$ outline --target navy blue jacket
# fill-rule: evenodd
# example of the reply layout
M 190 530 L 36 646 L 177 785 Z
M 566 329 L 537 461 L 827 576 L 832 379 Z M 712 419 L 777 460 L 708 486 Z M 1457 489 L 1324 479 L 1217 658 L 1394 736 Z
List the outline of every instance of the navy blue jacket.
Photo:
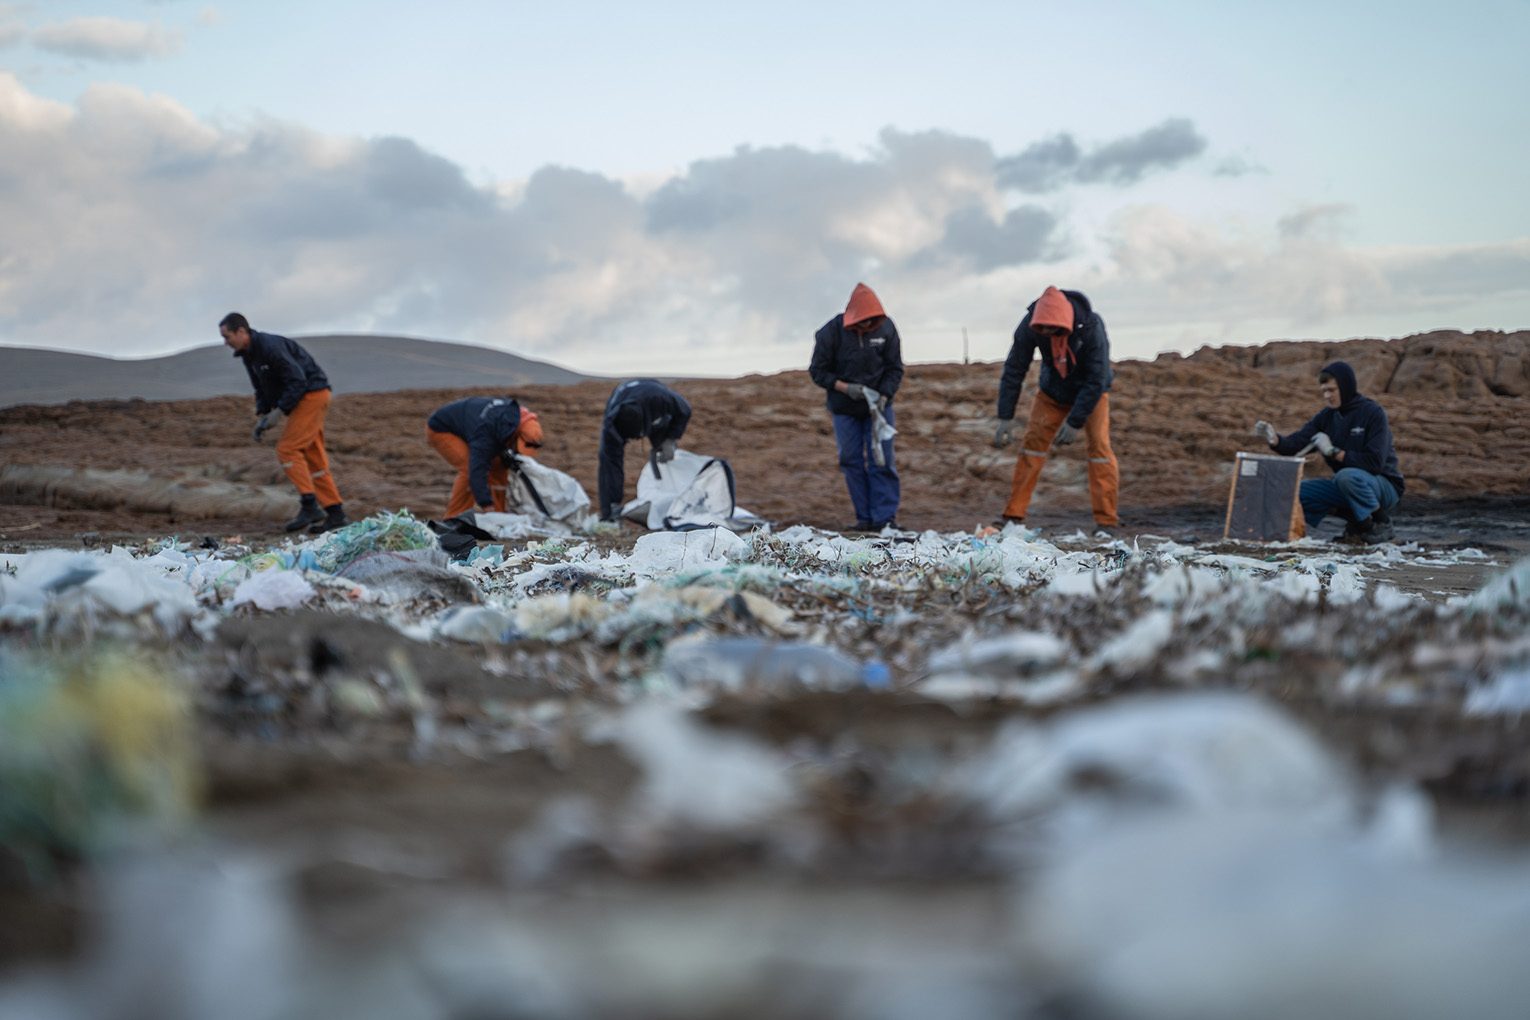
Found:
M 428 427 L 435 431 L 453 434 L 467 443 L 469 450 L 468 478 L 478 506 L 492 505 L 492 495 L 488 479 L 488 473 L 495 459 L 502 456 L 513 439 L 521 421 L 521 408 L 514 398 L 469 397 L 441 407 L 428 419 Z
M 251 330 L 251 344 L 243 351 L 235 352 L 235 357 L 242 358 L 256 395 L 256 414 L 264 415 L 275 408 L 289 415 L 305 394 L 331 388 L 326 376 L 306 350 L 296 342 L 283 336 Z
M 655 446 L 667 440 L 678 440 L 683 436 L 691 416 L 691 407 L 683 397 L 657 380 L 644 378 L 626 381 L 614 389 L 605 408 L 600 441 L 598 478 L 599 512 L 603 518 L 613 519 L 621 508 L 624 485 L 623 453 L 626 441 L 645 437 Z
M 1066 421 L 1075 429 L 1081 429 L 1097 405 L 1101 395 L 1110 389 L 1113 377 L 1110 361 L 1109 340 L 1103 320 L 1092 308 L 1087 296 L 1077 291 L 1063 290 L 1073 307 L 1075 326 L 1067 341 L 1074 358 L 1065 377 L 1058 373 L 1053 363 L 1050 340 L 1037 334 L 1030 328 L 1035 302 L 1031 304 L 1014 333 L 1012 345 L 1002 372 L 998 397 L 997 416 L 1005 421 L 1013 419 L 1021 388 L 1034 354 L 1039 350 L 1041 359 L 1040 390 L 1060 404 L 1071 407 Z
M 904 375 L 904 364 L 901 357 L 901 340 L 892 319 L 884 315 L 877 329 L 863 335 L 845 327 L 842 313 L 829 320 L 815 335 L 815 346 L 809 368 L 813 382 L 827 391 L 826 405 L 830 413 L 865 418 L 870 411 L 864 400 L 855 400 L 834 388 L 836 381 L 841 380 L 871 388 L 891 400 L 895 396 Z
M 1355 468 L 1386 478 L 1401 496 L 1404 491 L 1404 481 L 1395 452 L 1387 416 L 1380 404 L 1359 394 L 1355 374 L 1346 362 L 1334 362 L 1322 370 L 1332 376 L 1339 385 L 1341 401 L 1339 409 L 1324 407 L 1297 432 L 1279 438 L 1273 449 L 1281 455 L 1294 455 L 1306 447 L 1316 433 L 1325 432 L 1338 450 L 1344 451 L 1344 459 L 1324 458 L 1335 473 L 1344 468 Z

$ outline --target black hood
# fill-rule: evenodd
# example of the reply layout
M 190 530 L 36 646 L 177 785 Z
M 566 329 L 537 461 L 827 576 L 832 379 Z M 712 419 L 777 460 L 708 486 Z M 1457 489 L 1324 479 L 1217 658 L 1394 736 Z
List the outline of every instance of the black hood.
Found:
M 1360 396 L 1354 371 L 1348 364 L 1342 361 L 1335 361 L 1324 367 L 1321 373 L 1331 376 L 1338 385 L 1341 399 L 1339 410 L 1348 410 Z

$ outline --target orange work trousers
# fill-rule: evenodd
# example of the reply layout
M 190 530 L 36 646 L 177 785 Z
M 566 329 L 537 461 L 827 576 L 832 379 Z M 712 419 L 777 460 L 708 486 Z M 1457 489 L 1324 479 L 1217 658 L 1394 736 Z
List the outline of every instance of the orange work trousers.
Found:
M 329 464 L 324 444 L 324 424 L 331 398 L 331 391 L 326 389 L 306 393 L 286 418 L 285 425 L 275 448 L 281 467 L 301 495 L 314 494 L 322 507 L 334 506 L 343 502 L 329 470 Z
M 470 452 L 468 444 L 455 434 L 427 428 L 427 439 L 432 448 L 457 471 L 444 514 L 445 519 L 454 517 L 475 509 L 477 505 L 469 479 Z M 508 470 L 497 456 L 489 467 L 488 478 L 494 512 L 505 512 L 508 481 Z
M 1038 392 L 1034 401 L 1013 474 L 1011 494 L 1004 511 L 1006 517 L 1023 519 L 1054 440 L 1072 408 Z M 1119 522 L 1118 514 L 1119 472 L 1117 460 L 1110 446 L 1108 401 L 1109 394 L 1100 395 L 1099 401 L 1084 425 L 1089 490 L 1094 519 L 1100 526 L 1116 526 Z

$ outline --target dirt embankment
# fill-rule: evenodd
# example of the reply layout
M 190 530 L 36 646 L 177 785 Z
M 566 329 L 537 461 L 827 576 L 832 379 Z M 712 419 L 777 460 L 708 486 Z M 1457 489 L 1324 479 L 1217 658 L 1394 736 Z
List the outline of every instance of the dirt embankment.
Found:
M 1257 448 L 1249 427 L 1261 416 L 1293 431 L 1319 408 L 1315 374 L 1328 360 L 1346 359 L 1357 369 L 1362 391 L 1380 400 L 1390 414 L 1410 499 L 1530 495 L 1530 330 L 1510 334 L 1438 332 L 1389 341 L 1277 342 L 1258 347 L 1226 347 L 1119 364 L 1111 398 L 1113 443 L 1121 463 L 1123 519 L 1176 507 L 1217 507 L 1224 501 L 1231 460 L 1236 450 Z M 274 524 L 262 486 L 284 486 L 271 447 L 251 444 L 252 406 L 247 398 L 179 402 L 109 401 L 0 410 L 0 464 L 143 472 L 182 493 L 179 503 L 137 507 L 81 497 L 76 486 L 54 486 L 42 497 L 0 484 L 0 535 L 31 538 L 72 537 L 79 532 L 266 531 Z M 677 384 L 696 410 L 684 446 L 732 461 L 741 504 L 772 520 L 838 527 L 850 518 L 822 396 L 803 371 L 729 380 L 694 380 Z M 904 525 L 962 529 L 993 518 L 1003 505 L 1016 453 L 989 446 L 999 364 L 911 366 L 897 403 Z M 462 390 L 338 396 L 329 415 L 327 440 L 337 480 L 353 514 L 406 506 L 421 516 L 439 516 L 452 475 L 424 441 L 425 420 L 437 406 L 464 395 Z M 611 384 L 524 387 L 518 395 L 540 415 L 548 435 L 542 459 L 575 475 L 594 494 L 600 417 Z M 1059 455 L 1043 477 L 1032 516 L 1088 525 L 1082 444 Z M 629 494 L 646 451 L 628 444 Z M 1023 420 L 1036 384 L 1034 368 L 1018 411 Z M 186 498 L 200 484 L 210 498 Z

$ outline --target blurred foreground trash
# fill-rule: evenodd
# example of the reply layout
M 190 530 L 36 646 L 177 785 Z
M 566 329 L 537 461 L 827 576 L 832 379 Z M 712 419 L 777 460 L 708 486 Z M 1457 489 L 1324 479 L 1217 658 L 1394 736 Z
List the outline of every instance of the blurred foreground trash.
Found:
M 164 672 L 144 662 L 124 655 L 101 655 L 80 660 L 34 657 L 0 649 L 0 848 L 17 854 L 34 878 L 47 877 L 52 858 L 85 855 L 113 846 L 144 824 L 174 824 L 190 816 L 198 785 L 188 701 Z
M 857 687 L 886 688 L 890 683 L 890 670 L 881 662 L 873 661 L 862 663 L 830 648 L 798 642 L 783 642 L 744 637 L 694 641 L 679 641 L 671 644 L 664 654 L 663 669 L 666 675 L 680 686 L 716 685 L 731 690 L 761 689 L 776 690 L 796 686 L 819 690 L 845 690 Z

